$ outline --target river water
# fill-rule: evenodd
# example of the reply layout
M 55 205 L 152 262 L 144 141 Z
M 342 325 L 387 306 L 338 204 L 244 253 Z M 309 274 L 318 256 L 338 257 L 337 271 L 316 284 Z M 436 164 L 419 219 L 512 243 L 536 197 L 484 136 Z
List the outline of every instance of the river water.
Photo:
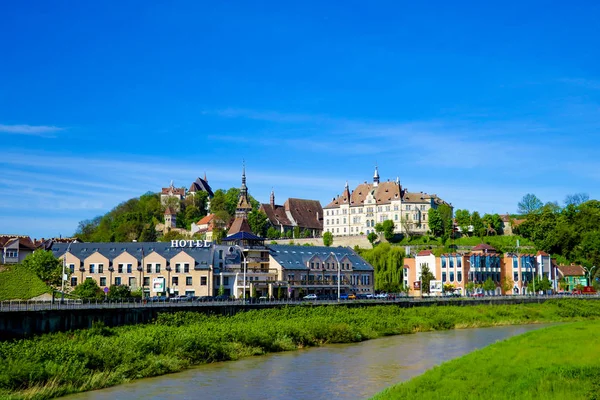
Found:
M 333 345 L 243 359 L 238 361 L 224 362 L 203 365 L 183 372 L 140 380 L 110 388 L 68 396 L 63 399 L 78 400 L 189 399 L 258 399 L 303 399 L 365 399 L 396 383 L 407 380 L 444 361 L 455 358 L 503 339 L 542 327 L 547 325 L 523 325 L 420 333 L 387 337 L 354 344 Z

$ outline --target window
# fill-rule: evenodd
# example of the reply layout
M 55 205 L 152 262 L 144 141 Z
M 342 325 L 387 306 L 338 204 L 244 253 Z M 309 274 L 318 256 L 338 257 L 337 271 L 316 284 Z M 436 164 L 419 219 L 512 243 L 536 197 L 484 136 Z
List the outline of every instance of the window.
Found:
M 449 259 L 449 264 L 450 268 L 454 268 L 454 260 L 451 256 Z
M 95 273 L 95 264 L 90 264 L 89 268 L 89 272 L 91 273 Z
M 6 252 L 6 258 L 18 258 L 18 250 L 12 249 L 7 249 Z
M 155 266 L 155 271 L 156 273 L 160 273 L 161 269 L 161 265 L 160 263 L 156 263 Z
M 518 282 L 519 279 L 518 272 L 514 272 L 514 274 L 513 278 L 514 282 Z
M 152 271 L 152 264 L 147 264 L 146 267 L 146 271 L 147 273 L 151 273 Z
M 450 282 L 454 282 L 454 277 L 455 279 L 454 273 L 453 271 L 450 271 Z
M 127 264 L 127 273 L 132 273 L 132 264 Z
M 181 271 L 181 264 L 177 263 L 175 265 L 175 273 L 180 273 Z
M 411 210 L 411 205 L 406 205 L 406 209 L 407 211 Z
M 117 272 L 119 273 L 123 273 L 123 266 L 125 265 L 121 264 L 118 264 Z
M 178 278 L 177 276 L 173 276 L 172 279 L 172 284 L 173 286 L 177 286 L 178 284 Z
M 202 278 L 201 276 L 201 285 L 203 286 L 207 285 L 207 277 L 203 276 Z
M 314 269 L 314 264 L 315 263 L 311 262 L 310 267 L 312 269 Z
M 447 275 L 446 272 L 442 272 L 442 281 L 445 282 L 446 282 Z
M 229 286 L 229 277 L 225 276 L 227 277 L 223 277 L 223 285 L 227 286 L 228 284 Z
M 77 286 L 77 277 L 71 277 L 70 283 L 71 287 L 73 287 Z
M 184 273 L 189 273 L 189 265 L 188 263 L 184 263 Z
M 75 271 L 75 265 L 73 264 L 69 264 L 69 267 L 70 273 L 74 273 Z
M 186 284 L 187 286 L 191 286 L 192 284 L 192 277 L 186 277 Z
M 102 264 L 98 264 L 98 273 L 103 273 L 103 269 L 104 265 Z
M 135 286 L 136 284 L 136 279 L 133 277 L 129 277 L 128 283 L 130 287 L 131 288 Z
M 115 277 L 115 283 L 113 284 L 117 285 L 121 285 L 121 277 Z
M 146 286 L 150 286 L 150 278 L 148 277 L 144 277 L 143 280 L 143 285 Z
M 106 277 L 101 277 L 100 280 L 100 286 L 106 286 Z
M 459 271 L 457 273 L 457 280 L 458 282 L 462 282 L 462 273 L 463 272 Z

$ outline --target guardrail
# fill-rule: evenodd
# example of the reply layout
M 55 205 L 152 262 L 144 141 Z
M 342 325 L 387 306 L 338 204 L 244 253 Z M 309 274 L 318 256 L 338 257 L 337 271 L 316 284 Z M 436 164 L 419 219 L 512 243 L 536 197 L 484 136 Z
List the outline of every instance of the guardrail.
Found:
M 35 311 L 54 310 L 91 309 L 143 308 L 166 307 L 179 308 L 213 306 L 244 305 L 244 301 L 240 299 L 235 300 L 215 301 L 168 301 L 92 301 L 76 300 L 37 301 L 20 301 L 16 300 L 0 302 L 0 312 Z M 407 303 L 430 303 L 451 304 L 459 302 L 489 302 L 511 300 L 542 300 L 566 298 L 593 299 L 600 299 L 600 293 L 590 295 L 538 295 L 466 297 L 398 297 L 394 299 L 382 299 L 378 298 L 368 299 L 357 299 L 353 300 L 345 299 L 317 300 L 288 299 L 280 300 L 265 300 L 247 299 L 245 305 L 272 305 L 341 304 L 372 303 L 384 304 Z

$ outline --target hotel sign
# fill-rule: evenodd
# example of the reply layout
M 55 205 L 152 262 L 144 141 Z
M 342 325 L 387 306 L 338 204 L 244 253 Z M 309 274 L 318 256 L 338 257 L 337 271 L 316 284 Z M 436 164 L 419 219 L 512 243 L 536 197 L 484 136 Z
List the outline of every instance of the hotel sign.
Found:
M 212 243 L 205 240 L 171 240 L 171 248 L 206 248 L 211 247 Z
M 417 281 L 413 282 L 413 284 L 414 290 L 421 290 L 421 281 Z

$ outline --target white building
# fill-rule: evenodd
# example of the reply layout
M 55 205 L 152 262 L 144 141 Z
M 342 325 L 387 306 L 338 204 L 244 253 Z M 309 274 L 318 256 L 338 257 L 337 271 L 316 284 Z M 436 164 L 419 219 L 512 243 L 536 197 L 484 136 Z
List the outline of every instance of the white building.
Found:
M 324 232 L 330 232 L 335 236 L 364 235 L 374 231 L 376 224 L 389 220 L 394 221 L 394 233 L 425 234 L 429 229 L 427 218 L 429 209 L 434 208 L 447 203 L 434 194 L 430 195 L 422 192 L 409 192 L 407 188 L 402 187 L 397 177 L 395 181 L 380 182 L 378 171 L 376 167 L 372 183 L 363 182 L 350 192 L 347 182 L 343 193 L 334 198 L 324 209 Z

